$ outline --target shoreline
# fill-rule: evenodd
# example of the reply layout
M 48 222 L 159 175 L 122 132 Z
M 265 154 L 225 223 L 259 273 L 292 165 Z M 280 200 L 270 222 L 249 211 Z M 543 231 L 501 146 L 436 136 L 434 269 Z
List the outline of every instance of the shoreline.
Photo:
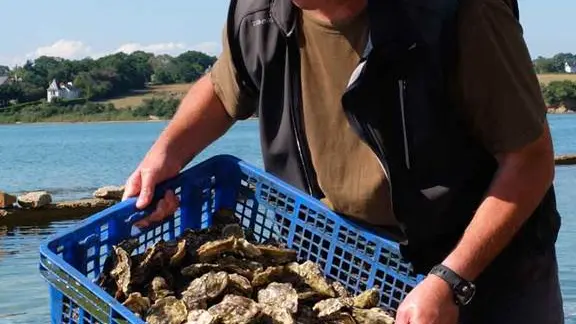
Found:
M 141 119 L 111 120 L 107 120 L 83 121 L 50 121 L 28 122 L 22 122 L 4 123 L 0 122 L 0 127 L 4 126 L 23 125 L 48 125 L 52 124 L 56 125 L 61 124 L 102 124 L 125 123 L 139 123 L 162 122 L 168 122 L 172 119 L 153 118 L 155 119 Z M 245 120 L 258 120 L 258 117 L 250 117 Z
M 4 123 L 0 122 L 0 127 L 4 126 L 23 125 L 47 125 L 54 124 L 52 125 L 65 124 L 102 124 L 125 123 L 139 123 L 168 122 L 172 119 L 153 118 L 155 119 L 128 119 L 124 120 L 120 119 L 116 120 L 105 120 L 83 121 L 50 121 L 28 122 L 20 122 Z M 548 111 L 546 115 L 576 115 L 576 111 L 572 111 L 558 112 Z M 258 120 L 258 117 L 250 117 L 242 121 Z

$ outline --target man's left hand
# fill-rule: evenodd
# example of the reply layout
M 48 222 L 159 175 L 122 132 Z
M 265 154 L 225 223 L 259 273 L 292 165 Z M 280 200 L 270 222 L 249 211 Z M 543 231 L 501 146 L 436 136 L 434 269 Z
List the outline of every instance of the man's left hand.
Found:
M 458 320 L 459 310 L 454 300 L 453 293 L 448 284 L 440 278 L 433 275 L 430 275 L 419 283 L 406 297 L 398 309 L 395 324 L 456 324 Z

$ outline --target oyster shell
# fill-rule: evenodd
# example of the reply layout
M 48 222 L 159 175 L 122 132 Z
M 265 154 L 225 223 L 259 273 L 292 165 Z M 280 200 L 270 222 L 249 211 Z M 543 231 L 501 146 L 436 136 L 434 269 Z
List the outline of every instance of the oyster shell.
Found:
M 293 316 L 287 308 L 275 307 L 271 305 L 266 304 L 264 305 L 260 305 L 260 309 L 261 315 L 264 320 L 264 322 L 268 323 L 281 324 L 295 324 L 296 322 Z
M 240 255 L 242 257 L 254 258 L 260 256 L 261 254 L 260 250 L 254 245 L 243 239 L 241 239 L 231 236 L 226 239 L 208 242 L 199 247 L 196 252 L 198 259 L 202 262 L 209 262 L 215 259 L 222 254 L 229 253 Z
M 358 295 L 353 298 L 353 306 L 357 308 L 364 308 L 362 309 L 372 308 L 378 306 L 380 299 L 380 295 L 378 287 L 374 287 L 365 291 Z
M 254 271 L 262 269 L 262 265 L 258 263 L 245 260 L 241 260 L 233 257 L 234 256 L 228 256 L 215 261 L 218 263 L 205 263 L 193 264 L 181 270 L 181 274 L 184 276 L 195 278 L 211 271 L 217 272 L 221 271 L 225 271 L 229 273 L 235 273 L 252 280 Z
M 230 294 L 236 294 L 245 296 L 249 297 L 253 294 L 253 289 L 250 282 L 247 278 L 240 275 L 233 273 L 235 274 L 229 274 L 229 279 L 228 290 Z
M 299 292 L 298 293 L 298 299 L 300 303 L 308 304 L 312 304 L 313 305 L 319 301 L 325 298 L 324 296 L 317 292 L 313 290 L 307 290 Z
M 346 289 L 344 285 L 337 281 L 333 281 L 331 285 L 332 285 L 332 289 L 336 292 L 337 297 L 349 297 L 350 295 L 349 291 Z
M 179 300 L 175 296 L 170 296 L 157 300 L 155 303 L 150 309 L 146 318 L 146 322 L 150 324 L 180 324 L 186 321 L 188 312 L 187 308 L 183 301 Z
M 344 312 L 340 312 L 342 313 L 337 313 L 331 316 L 332 317 L 328 320 L 323 322 L 323 323 L 330 324 L 357 324 L 357 322 L 351 314 Z
M 183 239 L 179 241 L 177 245 L 176 250 L 170 257 L 169 262 L 170 266 L 175 267 L 179 266 L 182 261 L 185 257 L 187 253 L 186 247 L 187 245 L 187 240 Z
M 352 315 L 358 324 L 394 324 L 394 318 L 387 313 L 387 312 L 380 308 L 375 307 L 368 309 L 362 309 L 354 308 L 352 311 Z
M 270 306 L 276 308 L 283 308 L 288 310 L 292 314 L 297 313 L 298 309 L 298 294 L 297 292 L 290 283 L 282 283 L 272 282 L 264 289 L 259 290 L 257 296 L 258 303 Z
M 174 295 L 174 291 L 170 290 L 169 286 L 167 282 L 163 277 L 157 276 L 152 281 L 149 287 L 149 290 L 148 295 L 152 301 L 155 301 L 171 295 Z
M 272 245 L 258 245 L 257 247 L 262 255 L 262 259 L 270 264 L 274 264 L 279 265 L 297 261 L 297 251 L 290 249 L 279 247 Z
M 325 278 L 319 265 L 309 260 L 301 264 L 293 263 L 289 263 L 289 268 L 294 272 L 298 274 L 303 281 L 310 287 L 319 293 L 325 296 L 330 297 L 336 297 L 336 293 L 332 287 Z
M 236 238 L 243 239 L 245 239 L 245 233 L 242 227 L 238 224 L 228 224 L 223 227 L 222 232 L 222 237 L 226 238 L 232 236 Z
M 182 299 L 188 308 L 190 310 L 199 309 L 203 309 L 207 307 L 207 301 L 217 298 L 227 288 L 229 281 L 229 276 L 226 272 L 220 271 L 222 272 L 210 272 L 192 281 L 187 288 L 182 294 Z
M 322 300 L 317 303 L 313 306 L 313 310 L 318 313 L 318 318 L 331 318 L 339 313 L 353 308 L 354 303 L 353 299 L 348 297 L 349 298 L 330 298 Z
M 217 318 L 211 314 L 207 310 L 201 309 L 199 310 L 193 310 L 188 313 L 187 322 L 184 324 L 216 324 L 217 322 Z
M 256 288 L 267 285 L 272 282 L 287 282 L 294 283 L 300 281 L 300 277 L 291 269 L 299 267 L 296 263 L 292 264 L 266 267 L 266 269 L 255 272 L 252 281 L 252 286 Z
M 130 294 L 126 300 L 121 304 L 125 306 L 140 317 L 144 316 L 147 312 L 151 305 L 150 299 L 147 297 L 143 297 L 140 292 L 135 292 Z
M 224 324 L 248 324 L 253 322 L 260 314 L 260 307 L 254 300 L 244 297 L 229 294 L 225 296 L 221 302 L 209 308 L 208 312 L 217 318 L 218 322 Z
M 122 296 L 128 296 L 130 292 L 131 270 L 131 265 L 132 265 L 130 256 L 123 248 L 116 246 L 113 249 L 115 256 L 115 260 L 116 260 L 114 268 L 110 272 L 111 277 L 114 279 L 118 288 L 117 297 Z

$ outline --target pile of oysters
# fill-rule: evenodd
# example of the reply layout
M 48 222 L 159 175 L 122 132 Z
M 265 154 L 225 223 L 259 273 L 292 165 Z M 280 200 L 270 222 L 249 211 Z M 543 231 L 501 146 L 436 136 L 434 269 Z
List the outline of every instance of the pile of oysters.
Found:
M 171 241 L 160 240 L 141 254 L 133 253 L 141 245 L 137 238 L 124 241 L 114 247 L 106 261 L 102 272 L 96 280 L 98 285 L 147 323 L 156 324 L 228 324 L 273 323 L 283 324 L 314 323 L 387 324 L 394 323 L 393 317 L 377 306 L 380 298 L 377 286 L 353 297 L 340 283 L 325 278 L 318 264 L 311 261 L 300 262 L 295 251 L 272 239 L 264 242 L 257 242 L 253 234 L 239 225 L 231 211 L 218 211 L 211 227 L 200 230 L 186 230 L 178 239 Z

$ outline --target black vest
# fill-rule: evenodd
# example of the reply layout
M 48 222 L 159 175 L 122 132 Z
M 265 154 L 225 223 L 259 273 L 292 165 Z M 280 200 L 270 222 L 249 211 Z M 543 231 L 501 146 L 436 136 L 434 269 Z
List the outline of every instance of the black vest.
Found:
M 424 272 L 440 261 L 454 248 L 488 189 L 497 168 L 497 162 L 469 133 L 453 108 L 458 102 L 449 83 L 457 65 L 455 20 L 458 14 L 458 0 L 368 0 L 368 11 L 370 26 L 369 42 L 342 98 L 343 109 L 351 125 L 376 154 L 390 180 L 394 212 L 402 223 L 407 242 L 402 248 L 403 254 L 419 272 Z M 318 198 L 322 197 L 308 151 L 301 113 L 298 9 L 288 0 L 263 0 L 243 1 L 231 0 L 228 21 L 228 37 L 237 77 L 245 95 L 258 103 L 263 157 L 266 170 L 304 191 Z M 546 248 L 555 242 L 559 227 L 559 216 L 556 210 L 554 190 L 550 188 L 548 194 L 508 248 L 509 254 Z

